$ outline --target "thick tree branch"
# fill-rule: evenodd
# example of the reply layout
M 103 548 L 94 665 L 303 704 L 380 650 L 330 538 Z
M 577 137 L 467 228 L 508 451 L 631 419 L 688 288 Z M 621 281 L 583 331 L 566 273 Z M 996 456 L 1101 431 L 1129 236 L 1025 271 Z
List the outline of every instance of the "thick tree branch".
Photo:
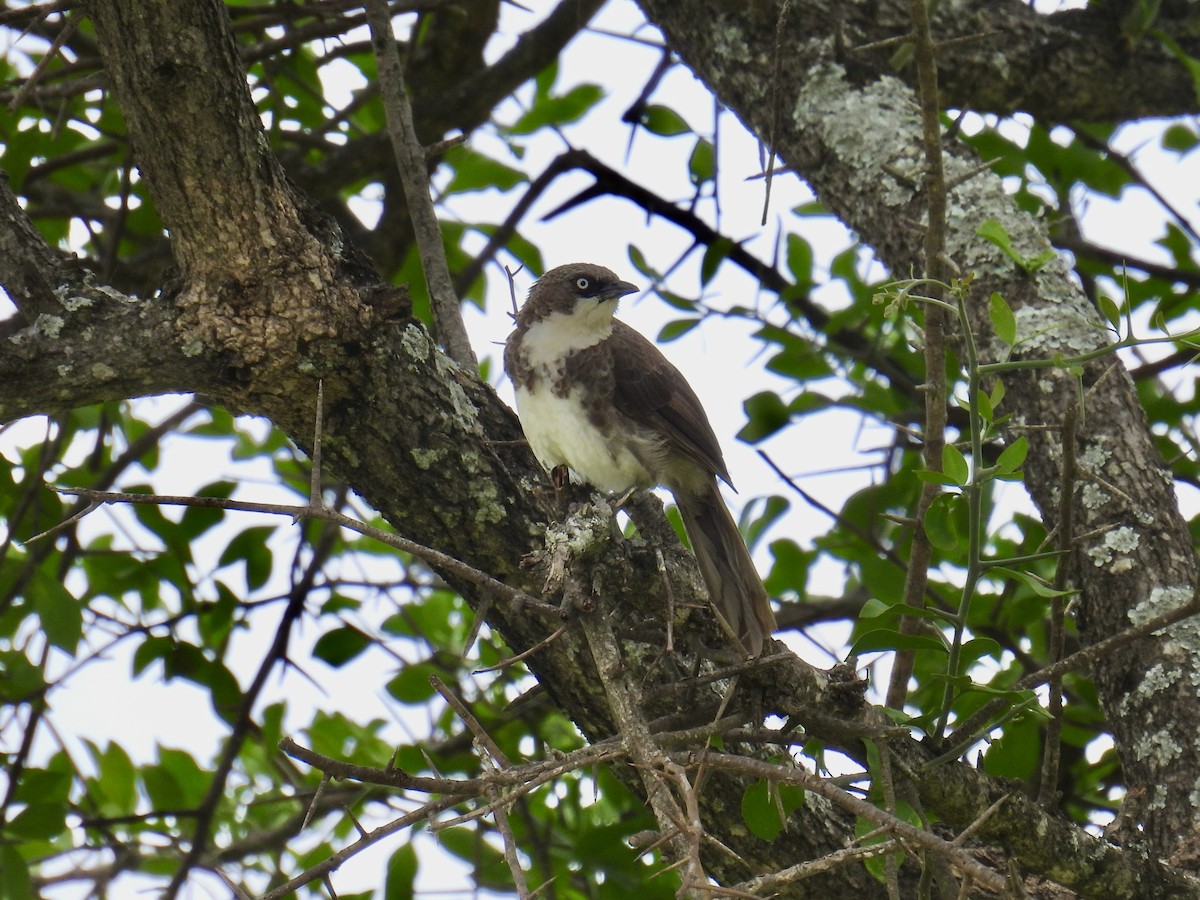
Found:
M 88 404 L 195 389 L 212 382 L 212 361 L 182 353 L 176 343 L 176 310 L 154 304 L 149 304 L 124 296 L 111 289 L 83 283 L 65 288 L 59 313 L 42 317 L 38 324 L 19 331 L 0 341 L 0 380 L 6 387 L 0 394 L 0 422 L 34 414 L 62 412 Z
M 299 216 L 278 164 L 266 146 L 259 117 L 251 99 L 224 5 L 216 0 L 90 0 L 84 6 L 94 22 L 107 74 L 122 104 L 139 167 L 147 177 L 158 213 L 172 233 L 176 257 L 185 273 L 224 273 L 245 269 L 265 253 L 273 256 L 286 249 L 280 245 Z

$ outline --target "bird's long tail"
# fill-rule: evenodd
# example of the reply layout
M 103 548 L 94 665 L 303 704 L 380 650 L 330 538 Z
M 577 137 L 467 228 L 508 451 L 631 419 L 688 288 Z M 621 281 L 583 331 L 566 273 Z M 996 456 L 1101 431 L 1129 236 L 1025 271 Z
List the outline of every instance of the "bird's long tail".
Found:
M 714 477 L 704 492 L 676 491 L 676 501 L 711 599 L 727 627 L 752 655 L 760 655 L 765 639 L 774 632 L 775 622 L 768 596 L 737 526 L 721 495 Z

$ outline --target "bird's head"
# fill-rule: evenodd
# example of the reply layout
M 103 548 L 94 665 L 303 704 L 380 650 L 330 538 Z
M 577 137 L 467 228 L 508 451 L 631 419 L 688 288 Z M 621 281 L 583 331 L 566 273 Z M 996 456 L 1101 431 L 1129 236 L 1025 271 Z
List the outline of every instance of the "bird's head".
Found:
M 573 263 L 554 268 L 544 274 L 531 288 L 527 300 L 517 315 L 519 325 L 528 326 L 557 314 L 580 322 L 594 321 L 598 324 L 607 324 L 615 311 L 620 297 L 637 291 L 638 287 L 619 279 L 615 273 L 602 266 L 585 263 Z

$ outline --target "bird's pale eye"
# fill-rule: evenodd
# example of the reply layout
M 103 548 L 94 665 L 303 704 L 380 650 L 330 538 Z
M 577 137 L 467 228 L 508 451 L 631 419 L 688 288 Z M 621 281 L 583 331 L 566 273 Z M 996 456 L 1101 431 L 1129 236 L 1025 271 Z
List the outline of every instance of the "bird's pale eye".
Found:
M 590 282 L 588 278 L 584 277 L 579 277 L 575 282 L 577 289 L 581 292 L 586 292 L 590 286 Z

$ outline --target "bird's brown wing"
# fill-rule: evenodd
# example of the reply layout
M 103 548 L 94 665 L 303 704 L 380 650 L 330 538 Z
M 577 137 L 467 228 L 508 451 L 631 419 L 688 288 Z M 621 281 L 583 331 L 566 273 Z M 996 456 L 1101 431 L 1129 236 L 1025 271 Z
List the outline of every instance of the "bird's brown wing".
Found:
M 709 472 L 731 483 L 719 443 L 698 398 L 682 375 L 653 344 L 636 331 L 619 320 L 614 320 L 612 337 L 606 342 L 612 353 L 615 405 L 621 413 L 666 435 L 671 445 Z

